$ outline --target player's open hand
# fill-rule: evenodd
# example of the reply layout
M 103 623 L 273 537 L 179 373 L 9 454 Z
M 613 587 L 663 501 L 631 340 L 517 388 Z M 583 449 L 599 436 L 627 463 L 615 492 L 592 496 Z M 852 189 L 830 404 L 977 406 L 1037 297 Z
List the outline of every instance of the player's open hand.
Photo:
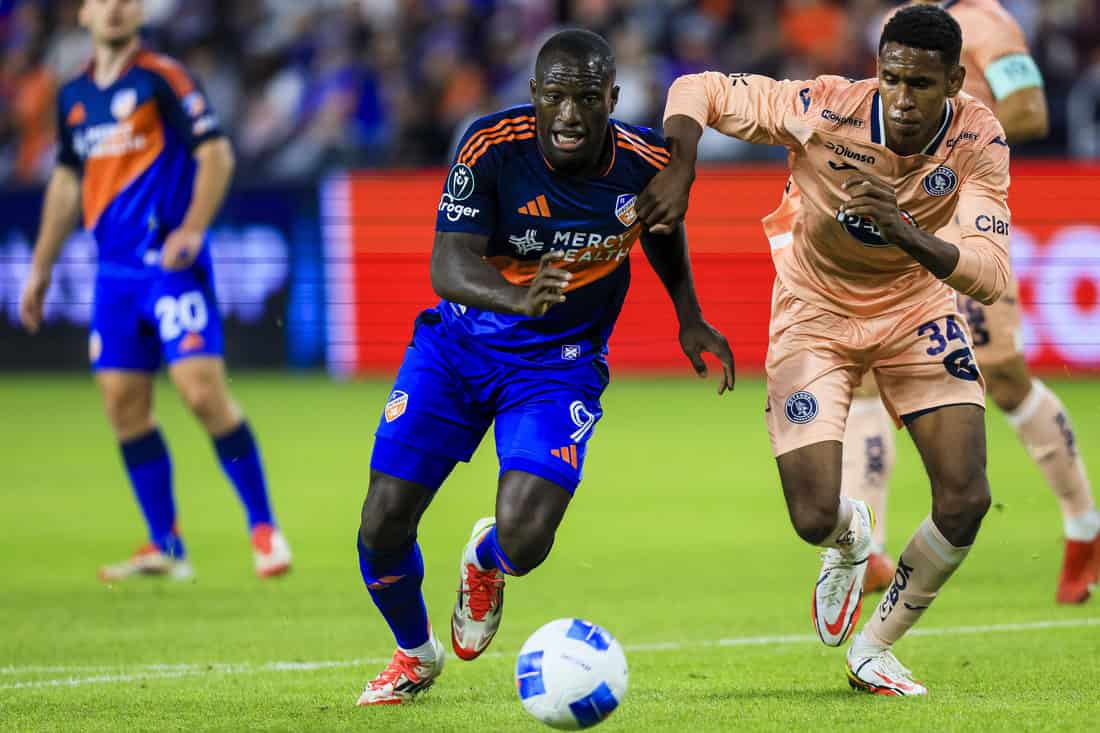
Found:
M 521 314 L 534 318 L 542 317 L 552 306 L 564 302 L 566 298 L 564 291 L 573 277 L 572 273 L 555 266 L 556 262 L 561 261 L 565 256 L 563 251 L 556 250 L 546 253 L 541 257 L 538 270 L 528 289 L 521 307 Z
M 32 333 L 37 333 L 44 318 L 44 301 L 51 282 L 49 274 L 41 274 L 32 269 L 22 292 L 20 302 L 20 318 L 25 328 Z
M 709 372 L 702 357 L 702 353 L 710 353 L 717 357 L 723 368 L 722 380 L 718 389 L 718 395 L 733 390 L 735 382 L 735 371 L 734 356 L 726 338 L 703 319 L 699 319 L 688 323 L 681 323 L 679 338 L 682 349 L 700 377 L 705 378 Z
M 679 166 L 674 162 L 654 176 L 646 187 L 638 196 L 635 203 L 635 212 L 648 231 L 657 234 L 671 234 L 684 217 L 688 207 L 690 192 L 695 177 L 694 166 Z
M 162 248 L 162 268 L 167 271 L 180 271 L 190 267 L 198 255 L 203 245 L 204 236 L 202 232 L 187 229 L 179 228 L 169 234 Z
M 870 174 L 860 174 L 849 179 L 841 185 L 850 198 L 840 207 L 840 215 L 864 217 L 874 222 L 878 228 L 882 239 L 887 242 L 896 243 L 902 239 L 905 228 L 909 226 L 902 218 L 897 205 L 896 194 L 893 188 L 882 180 Z

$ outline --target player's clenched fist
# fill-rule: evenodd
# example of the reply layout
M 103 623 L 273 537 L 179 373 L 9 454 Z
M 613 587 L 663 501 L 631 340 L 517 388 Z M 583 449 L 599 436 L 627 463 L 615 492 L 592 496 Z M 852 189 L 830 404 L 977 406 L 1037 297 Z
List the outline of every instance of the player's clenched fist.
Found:
M 202 248 L 204 236 L 201 232 L 185 229 L 181 227 L 171 232 L 166 239 L 162 249 L 162 269 L 169 271 L 177 271 L 186 269 L 191 266 Z
M 690 191 L 695 177 L 694 166 L 679 166 L 674 162 L 655 175 L 636 200 L 635 210 L 639 218 L 650 232 L 657 234 L 669 234 L 684 217 L 688 207 Z
M 32 334 L 37 332 L 43 320 L 44 314 L 44 301 L 51 282 L 49 274 L 43 275 L 32 270 L 24 286 L 20 302 L 20 317 L 23 324 Z
M 552 306 L 565 301 L 564 291 L 574 276 L 570 273 L 553 265 L 564 258 L 564 251 L 550 251 L 540 258 L 539 269 L 529 287 L 521 307 L 521 314 L 535 318 L 540 317 L 546 313 Z
M 857 216 L 869 219 L 875 223 L 883 240 L 887 242 L 896 243 L 902 238 L 904 228 L 910 226 L 902 218 L 898 209 L 896 194 L 893 188 L 877 177 L 867 174 L 851 177 L 841 186 L 850 198 L 840 207 L 840 214 L 846 216 Z

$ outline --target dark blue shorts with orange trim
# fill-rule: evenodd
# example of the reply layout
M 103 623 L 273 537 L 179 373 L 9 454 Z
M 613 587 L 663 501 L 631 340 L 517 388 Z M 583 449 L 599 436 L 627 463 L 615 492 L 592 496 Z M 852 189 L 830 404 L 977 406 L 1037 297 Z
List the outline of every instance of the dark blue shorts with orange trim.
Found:
M 458 461 L 468 462 L 491 424 L 495 424 L 495 434 L 500 474 L 517 469 L 550 480 L 572 493 L 581 480 L 587 445 L 602 414 L 600 397 L 608 382 L 607 367 L 603 360 L 564 367 L 521 366 L 495 358 L 492 352 L 446 332 L 434 311 L 426 311 L 418 320 L 414 336 L 380 419 L 371 461 L 372 469 L 437 490 Z
M 89 345 L 89 357 L 93 370 L 115 369 L 155 372 L 162 362 L 169 365 L 179 360 L 195 356 L 221 356 L 224 352 L 223 328 L 214 288 L 212 268 L 201 262 L 187 270 L 176 272 L 160 272 L 139 277 L 125 277 L 101 272 L 96 281 Z

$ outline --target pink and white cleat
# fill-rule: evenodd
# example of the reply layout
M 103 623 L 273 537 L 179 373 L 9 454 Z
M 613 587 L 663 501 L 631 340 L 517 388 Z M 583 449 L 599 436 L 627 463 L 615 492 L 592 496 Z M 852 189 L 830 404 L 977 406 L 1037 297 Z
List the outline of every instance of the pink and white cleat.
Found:
M 101 566 L 97 573 L 100 580 L 107 583 L 121 581 L 136 576 L 165 576 L 175 580 L 183 581 L 191 579 L 194 574 L 193 569 L 188 560 L 174 558 L 164 553 L 154 544 L 150 542 L 142 546 L 127 560 L 117 564 Z
M 445 655 L 443 644 L 437 639 L 433 633 L 430 638 L 434 656 L 410 656 L 400 649 L 396 650 L 389 664 L 366 687 L 357 702 L 357 706 L 387 705 L 411 702 L 417 695 L 427 690 L 442 673 Z
M 480 519 L 475 525 L 469 541 L 464 551 L 460 571 L 460 584 L 457 601 L 452 616 L 452 647 L 457 657 L 468 661 L 476 658 L 488 647 L 498 630 L 502 617 L 504 574 L 498 569 L 483 570 L 476 563 L 475 549 L 483 537 L 495 524 L 495 517 Z
M 279 530 L 269 524 L 257 524 L 252 531 L 251 537 L 256 575 L 262 578 L 268 578 L 280 576 L 288 572 L 291 566 L 291 554 L 289 546 L 285 538 Z

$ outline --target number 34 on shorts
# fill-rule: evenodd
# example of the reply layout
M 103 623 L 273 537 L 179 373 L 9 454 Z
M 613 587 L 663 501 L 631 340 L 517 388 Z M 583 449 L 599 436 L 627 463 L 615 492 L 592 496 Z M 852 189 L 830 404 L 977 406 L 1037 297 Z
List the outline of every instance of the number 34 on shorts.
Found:
M 926 355 L 937 356 L 943 355 L 942 362 L 948 373 L 957 378 L 967 381 L 976 381 L 981 377 L 966 331 L 953 314 L 940 319 L 930 321 L 920 325 L 916 332 L 917 338 L 927 338 Z

